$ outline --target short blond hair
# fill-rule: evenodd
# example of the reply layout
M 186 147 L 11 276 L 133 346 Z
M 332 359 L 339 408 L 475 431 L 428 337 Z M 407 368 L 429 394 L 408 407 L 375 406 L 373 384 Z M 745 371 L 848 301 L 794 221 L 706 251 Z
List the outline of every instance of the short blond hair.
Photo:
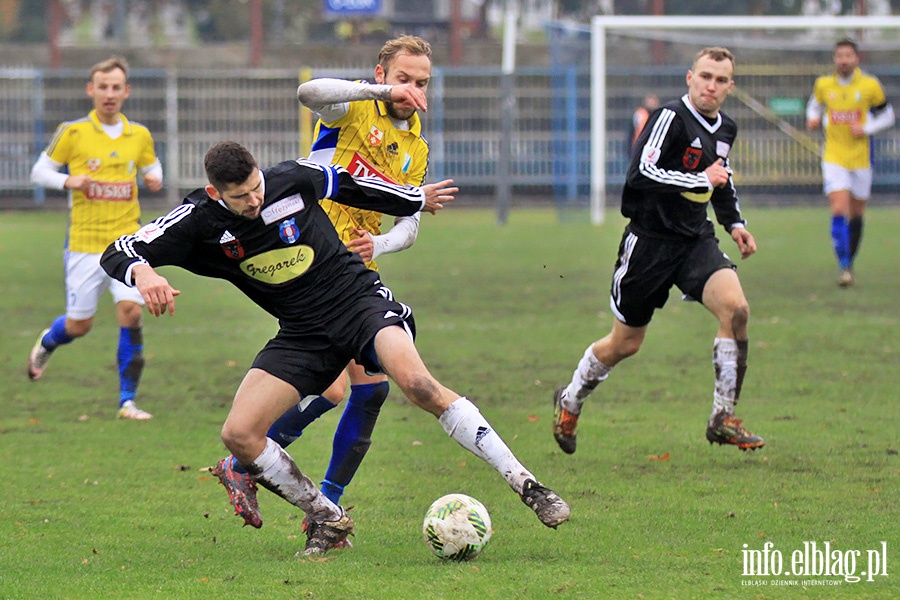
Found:
M 385 43 L 379 52 L 378 59 L 378 63 L 386 71 L 399 54 L 403 53 L 415 56 L 424 56 L 431 59 L 432 51 L 430 44 L 419 36 L 405 35 L 390 40 Z
M 121 69 L 125 75 L 127 80 L 128 69 L 129 67 L 126 59 L 119 56 L 114 56 L 97 63 L 91 68 L 90 75 L 90 80 L 92 81 L 95 74 L 99 72 L 108 73 L 116 69 Z
M 704 57 L 708 57 L 714 61 L 719 62 L 725 60 L 729 60 L 732 64 L 733 69 L 735 62 L 733 53 L 725 47 L 708 47 L 701 50 L 695 55 L 692 66 L 692 70 L 695 69 L 699 60 Z

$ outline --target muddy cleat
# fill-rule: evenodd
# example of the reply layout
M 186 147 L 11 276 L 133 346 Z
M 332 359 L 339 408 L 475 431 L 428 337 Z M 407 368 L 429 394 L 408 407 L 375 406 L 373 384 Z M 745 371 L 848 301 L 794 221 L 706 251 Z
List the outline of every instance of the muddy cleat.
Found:
M 319 522 L 309 520 L 306 531 L 307 539 L 305 549 L 302 554 L 298 552 L 296 556 L 325 554 L 329 549 L 352 547 L 343 544 L 348 541 L 347 536 L 354 534 L 354 523 L 347 511 L 341 508 L 341 516 L 338 520 Z
M 334 545 L 333 549 L 337 550 L 340 549 L 346 549 L 353 548 L 353 544 L 350 539 L 345 539 L 341 541 Z M 308 515 L 305 515 L 301 525 L 301 529 L 304 533 L 308 531 L 310 520 Z M 353 508 L 352 506 L 345 509 L 349 512 Z
M 741 420 L 731 415 L 727 415 L 723 412 L 719 412 L 713 419 L 713 423 L 708 426 L 706 432 L 707 440 L 711 443 L 735 445 L 742 450 L 754 450 L 764 446 L 765 440 L 759 436 L 753 434 L 744 428 Z
M 29 378 L 33 381 L 40 379 L 45 369 L 50 357 L 51 353 L 43 347 L 42 342 L 45 335 L 49 332 L 49 328 L 43 330 L 39 335 L 30 353 L 27 370 Z
M 573 454 L 576 448 L 577 422 L 579 415 L 571 413 L 562 406 L 562 397 L 565 387 L 560 387 L 554 393 L 553 399 L 554 409 L 554 414 L 553 431 L 554 437 L 561 449 L 568 454 Z
M 528 479 L 524 482 L 520 497 L 523 502 L 533 510 L 544 525 L 556 529 L 558 525 L 568 520 L 570 513 L 568 504 L 548 488 L 533 479 Z
M 837 283 L 839 287 L 850 287 L 854 285 L 854 276 L 852 270 L 848 269 L 843 269 L 840 274 Z
M 133 401 L 128 401 L 123 404 L 120 407 L 117 414 L 118 418 L 122 419 L 139 420 L 148 420 L 153 418 L 153 415 L 137 407 L 136 406 Z
M 257 529 L 261 527 L 263 523 L 259 510 L 257 498 L 257 486 L 256 482 L 249 473 L 240 473 L 235 471 L 233 467 L 233 456 L 228 456 L 217 463 L 211 472 L 218 478 L 220 483 L 224 486 L 229 496 L 230 501 L 235 510 L 235 515 L 244 518 L 244 526 L 249 525 Z

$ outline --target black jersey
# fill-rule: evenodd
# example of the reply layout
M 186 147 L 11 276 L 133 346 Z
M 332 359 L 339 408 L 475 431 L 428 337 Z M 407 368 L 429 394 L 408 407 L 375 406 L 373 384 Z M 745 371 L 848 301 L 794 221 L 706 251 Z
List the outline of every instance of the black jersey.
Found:
M 118 238 L 103 254 L 100 263 L 110 276 L 132 286 L 131 268 L 138 264 L 179 266 L 195 274 L 227 280 L 285 325 L 313 327 L 361 293 L 371 295 L 380 276 L 366 267 L 358 256 L 350 252 L 340 240 L 331 222 L 319 205 L 320 198 L 397 216 L 413 215 L 424 206 L 425 198 L 421 189 L 390 184 L 375 178 L 355 179 L 341 167 L 320 165 L 302 159 L 281 163 L 260 173 L 264 188 L 264 201 L 259 217 L 250 219 L 233 214 L 224 204 L 210 198 L 202 188 L 191 192 L 181 205 L 132 234 Z
M 622 196 L 621 214 L 631 219 L 632 228 L 640 234 L 668 237 L 694 237 L 713 234 L 713 226 L 707 215 L 707 204 L 711 203 L 719 223 L 728 231 L 736 224 L 744 224 L 732 178 L 724 187 L 712 189 L 704 170 L 720 158 L 724 159 L 724 167 L 731 169 L 728 157 L 737 133 L 737 125 L 721 111 L 713 121 L 697 113 L 686 96 L 662 106 L 651 115 L 636 143 Z

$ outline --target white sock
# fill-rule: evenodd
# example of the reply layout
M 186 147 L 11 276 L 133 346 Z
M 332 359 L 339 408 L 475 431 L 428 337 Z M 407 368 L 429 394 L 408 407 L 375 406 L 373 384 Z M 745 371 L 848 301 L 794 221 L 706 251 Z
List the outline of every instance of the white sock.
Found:
M 609 373 L 612 369 L 599 361 L 593 354 L 593 344 L 586 349 L 573 374 L 572 379 L 562 395 L 561 402 L 564 408 L 569 412 L 576 415 L 580 413 L 586 397 L 603 381 L 607 378 Z
M 713 357 L 713 364 L 715 372 L 715 386 L 713 406 L 710 422 L 717 413 L 723 412 L 727 415 L 733 415 L 736 401 L 738 346 L 736 340 L 725 338 L 716 338 L 714 342 Z
M 482 415 L 476 406 L 465 397 L 460 397 L 449 406 L 439 417 L 439 421 L 449 436 L 462 446 L 489 464 L 503 476 L 516 493 L 520 493 L 525 479 L 537 479 L 516 458 L 511 451 Z
M 325 496 L 311 479 L 303 474 L 289 454 L 272 439 L 268 438 L 265 449 L 250 465 L 246 465 L 247 470 L 259 484 L 304 511 L 315 521 L 333 521 L 341 518 L 341 510 Z

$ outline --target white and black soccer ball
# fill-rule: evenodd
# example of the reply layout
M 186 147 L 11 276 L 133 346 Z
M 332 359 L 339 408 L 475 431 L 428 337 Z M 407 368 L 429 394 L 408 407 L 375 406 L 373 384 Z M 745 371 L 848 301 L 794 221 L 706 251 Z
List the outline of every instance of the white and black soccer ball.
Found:
M 424 538 L 432 553 L 442 559 L 459 561 L 472 559 L 480 553 L 491 539 L 492 527 L 490 515 L 482 503 L 472 497 L 459 493 L 446 495 L 434 501 L 426 513 L 423 525 Z

